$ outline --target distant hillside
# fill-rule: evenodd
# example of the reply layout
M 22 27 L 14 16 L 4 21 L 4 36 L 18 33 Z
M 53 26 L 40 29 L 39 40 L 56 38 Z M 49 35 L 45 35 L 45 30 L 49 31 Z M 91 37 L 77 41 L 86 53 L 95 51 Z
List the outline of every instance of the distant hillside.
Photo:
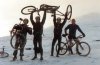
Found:
M 95 24 L 99 25 L 100 23 L 100 14 L 98 13 L 92 13 L 88 14 L 78 18 L 78 21 L 83 24 L 89 24 L 94 25 Z

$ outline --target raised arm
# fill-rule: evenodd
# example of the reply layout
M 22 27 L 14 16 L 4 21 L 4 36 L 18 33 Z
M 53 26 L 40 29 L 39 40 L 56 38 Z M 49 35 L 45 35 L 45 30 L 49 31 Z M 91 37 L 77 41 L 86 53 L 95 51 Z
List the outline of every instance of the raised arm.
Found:
M 65 14 L 65 17 L 62 23 L 62 26 L 64 26 L 67 20 L 67 11 Z
M 33 26 L 35 22 L 34 23 L 33 16 L 33 12 L 31 12 L 30 19 L 30 20 L 32 24 Z
M 41 23 L 43 24 L 41 25 L 44 25 L 46 18 L 46 10 L 44 10 L 44 13 L 43 18 Z
M 54 16 L 53 21 L 55 27 L 56 24 L 56 11 L 54 11 L 54 15 L 52 16 Z

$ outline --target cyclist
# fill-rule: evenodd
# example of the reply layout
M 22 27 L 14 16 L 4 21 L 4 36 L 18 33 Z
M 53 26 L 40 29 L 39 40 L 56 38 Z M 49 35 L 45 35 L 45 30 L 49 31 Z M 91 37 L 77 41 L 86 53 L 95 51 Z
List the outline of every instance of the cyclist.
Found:
M 71 20 L 71 24 L 69 24 L 65 29 L 65 34 L 67 34 L 67 30 L 69 30 L 69 32 L 68 37 L 70 42 L 69 47 L 70 52 L 71 50 L 71 54 L 73 54 L 71 46 L 72 47 L 73 46 L 72 42 L 72 38 L 76 43 L 79 43 L 79 42 L 76 37 L 76 30 L 78 30 L 83 36 L 84 38 L 85 36 L 85 35 L 80 28 L 76 23 L 76 21 L 77 20 L 73 19 Z M 78 50 L 77 46 L 79 45 L 77 44 L 76 45 L 76 50 Z M 80 53 L 79 51 L 78 53 Z
M 31 12 L 30 19 L 33 26 L 33 30 L 34 30 L 33 35 L 34 35 L 33 44 L 34 45 L 34 55 L 35 55 L 32 59 L 33 60 L 37 58 L 37 53 L 38 53 L 38 51 L 40 51 L 40 55 L 41 55 L 40 60 L 43 60 L 42 35 L 43 34 L 43 26 L 45 22 L 45 19 L 46 19 L 46 10 L 44 10 L 44 15 L 43 16 L 42 22 L 40 22 L 40 16 L 37 16 L 35 18 L 36 19 L 36 22 L 33 20 L 33 13 L 34 13 L 34 11 L 33 12 Z M 37 46 L 37 45 L 39 45 Z M 40 46 L 38 47 L 38 46 Z
M 17 49 L 18 49 L 19 45 L 21 49 L 20 49 L 20 60 L 23 60 L 23 56 L 25 55 L 23 53 L 24 52 L 24 48 L 26 43 L 26 37 L 27 37 L 27 33 L 32 34 L 32 28 L 31 27 L 28 27 L 27 23 L 28 24 L 28 19 L 26 18 L 24 20 L 20 18 L 20 20 L 23 20 L 23 24 L 15 24 L 14 27 L 12 28 L 12 30 L 11 30 L 11 35 L 14 31 L 17 31 L 15 32 L 16 34 L 15 50 L 14 50 L 13 55 L 15 56 L 13 57 L 13 61 L 15 61 L 17 59 L 17 53 L 18 53 L 18 50 Z M 18 40 L 18 38 L 20 37 L 21 41 Z M 22 41 L 22 42 L 21 42 Z
M 51 56 L 53 56 L 54 48 L 54 44 L 55 46 L 56 41 L 58 41 L 58 49 L 56 57 L 60 57 L 58 56 L 60 48 L 61 38 L 62 29 L 66 22 L 67 18 L 67 13 L 65 13 L 65 17 L 62 23 L 61 22 L 61 18 L 59 16 L 56 20 L 56 11 L 54 11 L 54 15 L 52 16 L 54 16 L 53 20 L 54 26 L 54 38 L 53 38 L 51 51 Z

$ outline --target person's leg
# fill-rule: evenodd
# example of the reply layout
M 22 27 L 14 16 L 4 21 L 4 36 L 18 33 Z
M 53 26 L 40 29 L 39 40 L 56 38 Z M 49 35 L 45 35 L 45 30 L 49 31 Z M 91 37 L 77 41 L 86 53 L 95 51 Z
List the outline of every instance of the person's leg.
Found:
M 71 40 L 70 38 L 68 47 L 69 53 L 69 54 L 73 54 L 72 47 L 73 43 L 72 42 L 72 38 Z
M 17 50 L 19 46 L 19 44 L 16 40 L 15 47 L 15 49 L 13 53 L 13 57 L 14 55 L 13 60 L 15 60 L 17 59 L 17 56 L 18 50 Z
M 35 35 L 33 40 L 34 48 L 34 54 L 35 56 L 31 59 L 33 60 L 37 58 L 37 37 Z
M 61 37 L 58 37 L 58 48 L 57 55 L 55 56 L 59 57 L 59 54 L 61 42 Z
M 72 48 L 73 46 L 72 39 L 74 38 L 72 36 L 68 36 L 69 41 L 68 46 L 69 54 L 73 54 Z
M 20 52 L 20 60 L 23 60 L 24 52 L 24 48 L 26 44 L 26 40 L 23 40 L 21 44 L 20 45 L 20 49 L 21 47 Z
M 23 55 L 24 57 L 23 51 L 24 53 L 24 48 L 21 48 L 20 51 L 20 60 L 23 60 Z
M 80 41 L 78 39 L 74 39 L 74 40 L 76 44 L 76 50 L 78 54 L 82 54 L 79 52 L 78 46 L 80 43 Z
M 42 36 L 40 35 L 38 39 L 39 46 L 40 56 L 41 54 L 40 60 L 43 60 L 43 52 L 42 41 Z
M 54 47 L 57 40 L 55 36 L 54 37 L 52 43 L 51 54 L 52 57 L 54 52 Z

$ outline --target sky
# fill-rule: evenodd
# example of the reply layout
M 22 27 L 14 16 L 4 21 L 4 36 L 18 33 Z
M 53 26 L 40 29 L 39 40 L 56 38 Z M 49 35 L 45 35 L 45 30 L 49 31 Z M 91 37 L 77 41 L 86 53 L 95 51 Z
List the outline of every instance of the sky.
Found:
M 20 18 L 29 18 L 29 15 L 25 15 L 21 14 L 21 9 L 26 6 L 32 5 L 37 7 L 38 9 L 41 4 L 46 4 L 51 5 L 60 6 L 59 11 L 63 12 L 64 13 L 66 9 L 67 5 L 70 5 L 68 4 L 72 5 L 72 13 L 73 11 L 72 16 L 72 18 L 77 18 L 87 14 L 94 13 L 100 13 L 100 0 L 0 0 L 0 31 L 1 29 L 0 33 L 0 37 L 9 35 L 9 32 L 13 26 L 15 24 L 20 22 L 19 19 Z M 52 17 L 50 15 L 52 14 L 47 14 L 46 22 L 44 26 L 44 28 L 46 28 L 52 25 L 53 24 L 52 21 Z M 29 24 L 31 26 L 32 26 L 30 22 Z

